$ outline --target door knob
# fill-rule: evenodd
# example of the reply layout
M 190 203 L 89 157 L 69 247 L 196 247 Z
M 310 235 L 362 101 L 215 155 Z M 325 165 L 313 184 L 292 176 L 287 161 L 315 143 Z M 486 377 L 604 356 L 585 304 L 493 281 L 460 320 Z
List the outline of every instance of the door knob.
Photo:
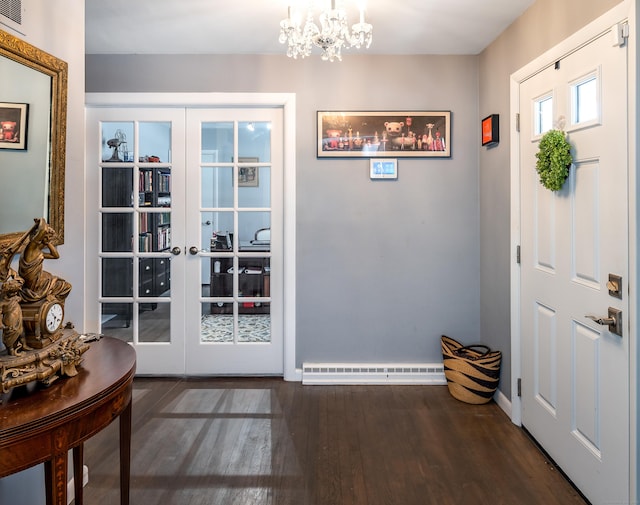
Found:
M 612 307 L 608 307 L 608 317 L 599 317 L 591 315 L 584 316 L 592 320 L 596 323 L 600 325 L 608 326 L 609 331 L 619 336 L 623 336 L 622 317 L 622 311 Z
M 616 319 L 612 317 L 601 317 L 599 318 L 595 316 L 591 315 L 587 315 L 586 317 L 592 320 L 596 323 L 600 325 L 605 325 L 607 326 L 616 324 Z
M 181 248 L 177 246 L 176 246 L 171 249 L 171 253 L 176 256 L 181 254 Z
M 199 248 L 195 246 L 191 246 L 189 249 L 189 253 L 192 255 L 196 255 L 200 252 Z

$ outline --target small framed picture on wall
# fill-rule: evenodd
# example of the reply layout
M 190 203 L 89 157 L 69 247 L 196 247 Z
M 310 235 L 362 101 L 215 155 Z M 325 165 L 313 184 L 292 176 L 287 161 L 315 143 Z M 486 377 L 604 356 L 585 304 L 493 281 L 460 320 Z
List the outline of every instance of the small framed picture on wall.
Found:
M 397 159 L 390 159 L 372 158 L 370 161 L 370 179 L 397 179 L 398 175 L 397 163 Z
M 481 125 L 482 142 L 482 146 L 490 146 L 498 144 L 499 140 L 499 114 L 492 114 L 483 119 Z

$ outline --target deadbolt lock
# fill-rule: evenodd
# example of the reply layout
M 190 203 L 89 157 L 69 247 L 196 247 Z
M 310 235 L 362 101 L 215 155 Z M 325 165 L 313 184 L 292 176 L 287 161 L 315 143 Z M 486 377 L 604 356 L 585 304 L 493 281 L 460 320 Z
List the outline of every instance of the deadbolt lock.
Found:
M 608 278 L 607 287 L 609 295 L 618 299 L 622 299 L 622 277 L 618 275 L 612 274 L 610 273 Z

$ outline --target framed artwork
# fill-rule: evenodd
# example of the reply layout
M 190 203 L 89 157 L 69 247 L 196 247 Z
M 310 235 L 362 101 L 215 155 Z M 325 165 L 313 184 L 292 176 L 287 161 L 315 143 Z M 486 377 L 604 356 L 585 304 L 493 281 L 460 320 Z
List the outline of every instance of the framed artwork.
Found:
M 377 157 L 410 158 L 451 157 L 451 111 L 387 111 L 365 112 L 317 111 L 317 158 L 370 158 Z
M 27 132 L 28 110 L 28 104 L 24 103 L 18 103 L 0 102 L 0 149 L 27 150 Z
M 255 166 L 238 166 L 238 183 L 239 187 L 258 187 L 259 183 L 259 167 Z M 256 163 L 259 161 L 259 157 L 238 157 L 239 164 L 250 163 Z
M 499 114 L 492 114 L 483 119 L 481 124 L 482 140 L 482 146 L 489 146 L 497 144 L 499 141 Z
M 398 175 L 397 163 L 397 159 L 370 158 L 370 179 L 397 179 Z

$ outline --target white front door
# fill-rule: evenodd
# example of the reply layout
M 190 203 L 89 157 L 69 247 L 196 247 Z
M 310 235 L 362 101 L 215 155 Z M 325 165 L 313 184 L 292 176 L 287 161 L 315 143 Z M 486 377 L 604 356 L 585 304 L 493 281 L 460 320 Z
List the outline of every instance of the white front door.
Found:
M 628 503 L 630 478 L 629 431 L 629 360 L 628 239 L 627 46 L 613 46 L 611 33 L 606 33 L 522 82 L 520 86 L 521 297 L 522 423 L 592 503 Z M 563 128 L 572 147 L 573 162 L 569 177 L 560 191 L 554 192 L 542 187 L 535 169 L 539 141 L 544 131 L 554 127 Z M 607 318 L 610 307 L 621 314 L 621 335 L 587 317 Z M 620 288 L 620 296 L 612 292 L 616 282 Z
M 283 374 L 283 144 L 282 139 L 283 109 L 192 109 L 187 111 L 187 165 L 190 176 L 187 188 L 187 204 L 186 373 L 192 375 L 213 374 Z

